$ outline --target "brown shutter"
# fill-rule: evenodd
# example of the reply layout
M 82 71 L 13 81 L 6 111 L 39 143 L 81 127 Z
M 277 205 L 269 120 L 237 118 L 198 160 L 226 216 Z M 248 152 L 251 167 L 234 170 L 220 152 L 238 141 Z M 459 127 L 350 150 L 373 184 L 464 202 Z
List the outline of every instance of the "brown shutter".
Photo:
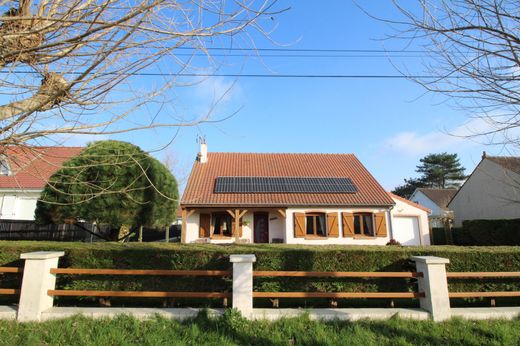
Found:
M 305 228 L 305 213 L 294 213 L 294 236 L 298 238 L 299 237 L 305 237 L 306 233 Z
M 379 237 L 386 237 L 387 235 L 386 217 L 386 213 L 385 212 L 375 213 L 376 236 Z
M 327 233 L 328 237 L 339 237 L 338 215 L 338 213 L 336 212 L 332 212 L 334 213 L 327 213 Z
M 343 237 L 354 237 L 355 234 L 354 229 L 354 213 L 345 212 L 343 214 L 342 212 L 343 230 Z
M 199 238 L 210 237 L 210 233 L 211 215 L 209 214 L 200 214 L 199 217 Z

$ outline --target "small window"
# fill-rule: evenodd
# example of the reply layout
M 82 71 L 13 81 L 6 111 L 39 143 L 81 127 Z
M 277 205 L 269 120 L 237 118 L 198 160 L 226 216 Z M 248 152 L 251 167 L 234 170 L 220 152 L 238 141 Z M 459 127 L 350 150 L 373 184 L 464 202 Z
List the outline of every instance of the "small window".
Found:
M 326 230 L 325 221 L 325 214 L 321 213 L 308 213 L 304 216 L 306 216 L 306 235 L 319 236 L 326 236 L 326 233 L 325 228 Z
M 9 176 L 10 174 L 10 168 L 8 162 L 5 158 L 0 158 L 0 176 Z
M 227 236 L 231 237 L 232 235 L 232 220 L 231 216 L 227 213 L 214 213 L 213 215 L 212 213 L 213 225 L 213 235 L 223 236 Z
M 355 213 L 354 216 L 354 234 L 366 236 L 371 237 L 375 237 L 373 218 L 373 215 L 370 213 Z

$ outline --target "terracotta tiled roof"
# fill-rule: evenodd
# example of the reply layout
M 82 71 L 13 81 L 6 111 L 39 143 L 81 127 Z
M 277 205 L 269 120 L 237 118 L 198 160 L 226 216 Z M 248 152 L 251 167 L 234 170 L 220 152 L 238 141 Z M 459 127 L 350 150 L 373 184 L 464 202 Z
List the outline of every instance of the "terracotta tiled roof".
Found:
M 457 193 L 458 189 L 443 189 L 423 188 L 419 188 L 416 190 L 420 191 L 441 208 L 446 209 L 453 196 Z
M 83 148 L 79 147 L 8 147 L 3 147 L 0 156 L 6 157 L 12 174 L 9 176 L 0 176 L 0 189 L 42 189 L 52 174 L 61 167 L 62 163 L 72 157 L 80 153 Z
M 484 158 L 486 158 L 515 173 L 520 174 L 520 157 L 516 157 L 508 156 L 510 157 L 502 156 L 487 156 Z
M 420 204 L 409 200 L 397 195 L 390 192 L 388 192 L 391 197 L 395 199 L 403 202 L 414 207 L 422 210 L 428 212 L 426 213 L 431 213 L 431 209 L 427 208 Z
M 350 154 L 284 154 L 262 153 L 208 153 L 208 163 L 195 162 L 183 196 L 181 202 L 182 206 L 244 205 L 251 206 L 312 206 L 316 205 L 325 206 L 383 206 L 394 205 L 393 201 L 387 193 L 354 155 Z M 253 176 L 276 177 L 341 177 L 350 178 L 359 190 L 355 193 L 214 193 L 215 178 L 223 176 Z

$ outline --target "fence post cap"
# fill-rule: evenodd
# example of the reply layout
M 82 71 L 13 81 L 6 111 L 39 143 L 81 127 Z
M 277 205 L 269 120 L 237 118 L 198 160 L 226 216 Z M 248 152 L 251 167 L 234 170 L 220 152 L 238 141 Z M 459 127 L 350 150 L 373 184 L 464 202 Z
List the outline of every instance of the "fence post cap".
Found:
M 36 251 L 38 252 L 22 253 L 20 256 L 21 259 L 28 259 L 39 260 L 56 258 L 64 256 L 64 251 Z
M 412 255 L 411 260 L 418 262 L 426 264 L 448 264 L 450 263 L 449 259 L 433 256 L 413 256 Z
M 256 256 L 253 254 L 238 254 L 234 255 L 230 255 L 230 262 L 233 263 L 251 263 L 256 262 Z

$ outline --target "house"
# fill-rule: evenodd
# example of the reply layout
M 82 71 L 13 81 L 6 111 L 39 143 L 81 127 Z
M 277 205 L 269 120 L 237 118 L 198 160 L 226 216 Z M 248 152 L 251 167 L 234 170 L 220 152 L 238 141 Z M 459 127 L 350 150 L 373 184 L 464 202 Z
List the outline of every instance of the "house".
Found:
M 446 220 L 452 218 L 451 210 L 448 208 L 448 204 L 451 200 L 458 190 L 454 188 L 445 189 L 423 188 L 417 188 L 410 197 L 411 201 L 429 208 L 431 211 L 429 218 L 431 226 L 435 228 L 440 228 L 445 226 Z
M 0 220 L 34 220 L 34 213 L 40 194 L 51 175 L 60 168 L 63 162 L 76 155 L 83 149 L 80 147 L 38 147 L 16 146 L 5 146 L 0 152 Z
M 463 221 L 467 220 L 482 219 L 515 219 L 520 218 L 520 157 L 488 156 L 484 153 L 481 160 L 469 177 L 452 199 L 448 206 L 454 212 L 454 227 L 461 227 Z
M 190 243 L 199 242 L 224 243 L 238 242 L 257 243 L 385 245 L 391 238 L 401 239 L 408 245 L 430 245 L 426 209 L 387 193 L 353 154 L 208 153 L 206 144 L 202 142 L 200 152 L 194 164 L 181 201 L 182 217 L 182 242 Z

